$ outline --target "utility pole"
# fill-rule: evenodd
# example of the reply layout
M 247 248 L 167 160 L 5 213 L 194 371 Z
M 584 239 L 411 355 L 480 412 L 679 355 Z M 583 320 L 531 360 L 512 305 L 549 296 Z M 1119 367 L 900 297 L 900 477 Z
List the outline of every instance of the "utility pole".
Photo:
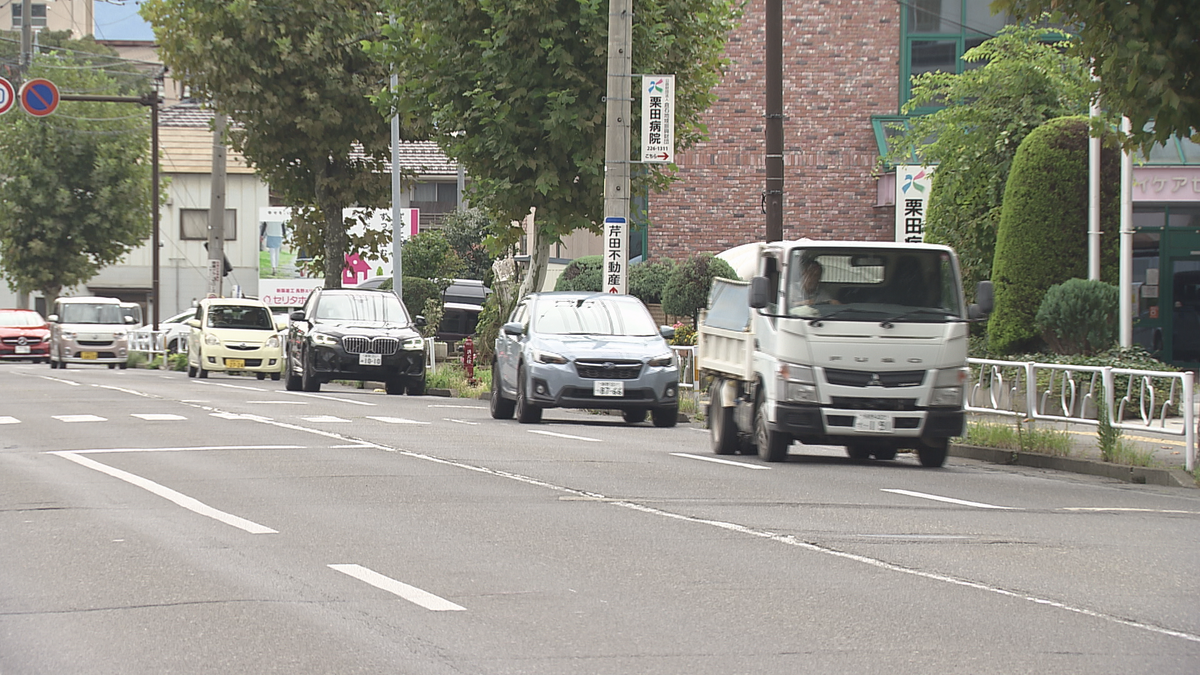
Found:
M 765 120 L 765 155 L 766 182 L 763 197 L 763 209 L 766 216 L 765 231 L 765 240 L 769 242 L 783 240 L 784 149 L 783 130 L 782 61 L 782 0 L 766 0 L 765 13 Z
M 632 30 L 632 0 L 610 0 L 606 119 L 604 202 L 605 230 L 602 234 L 603 240 L 619 239 L 619 246 L 606 248 L 602 287 L 623 294 L 627 292 L 628 266 L 628 234 L 630 207 L 630 134 L 632 61 L 631 52 Z
M 32 62 L 32 0 L 22 0 L 21 29 L 21 65 L 20 69 L 24 79 Z
M 222 282 L 224 271 L 224 254 L 226 179 L 226 157 L 225 138 L 226 115 L 216 110 L 214 119 L 212 176 L 208 225 L 208 293 L 210 297 L 222 297 Z

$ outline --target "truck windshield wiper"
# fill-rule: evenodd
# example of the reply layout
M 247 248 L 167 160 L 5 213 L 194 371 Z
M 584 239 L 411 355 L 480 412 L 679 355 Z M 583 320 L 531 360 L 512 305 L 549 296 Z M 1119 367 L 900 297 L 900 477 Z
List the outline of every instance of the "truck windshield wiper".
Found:
M 849 312 L 870 313 L 876 313 L 872 310 L 861 309 L 853 306 L 845 306 L 830 313 L 824 316 L 800 317 L 809 321 L 810 325 L 815 326 L 819 326 L 825 321 Z
M 895 316 L 884 319 L 880 324 L 881 327 L 886 328 L 894 327 L 894 322 L 918 314 L 933 314 L 945 317 L 952 317 L 957 318 L 956 314 L 945 309 L 937 308 L 916 308 Z

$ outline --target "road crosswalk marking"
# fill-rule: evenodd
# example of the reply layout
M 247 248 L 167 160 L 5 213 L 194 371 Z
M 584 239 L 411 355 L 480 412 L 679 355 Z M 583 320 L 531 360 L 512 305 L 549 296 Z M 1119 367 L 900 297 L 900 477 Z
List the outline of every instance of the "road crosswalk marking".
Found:
M 134 413 L 131 416 L 148 421 L 175 421 L 186 420 L 186 417 L 174 414 L 164 414 L 148 413 L 144 414 Z
M 8 416 L 0 416 L 0 424 L 16 424 L 21 422 L 16 418 Z
M 307 422 L 320 423 L 350 422 L 351 420 L 335 416 L 324 415 L 320 416 L 304 416 L 299 419 Z
M 381 416 L 367 416 L 367 419 L 370 419 L 391 424 L 404 424 L 427 425 L 431 422 L 413 420 L 409 419 Z
M 86 414 L 81 415 L 57 415 L 52 417 L 61 421 L 70 423 L 85 422 L 100 422 L 107 421 L 107 418 Z

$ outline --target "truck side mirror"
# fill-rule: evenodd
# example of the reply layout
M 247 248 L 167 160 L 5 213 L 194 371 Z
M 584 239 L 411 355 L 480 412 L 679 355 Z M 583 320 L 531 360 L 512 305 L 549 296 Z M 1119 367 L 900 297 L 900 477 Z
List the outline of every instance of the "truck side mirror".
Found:
M 769 290 L 770 283 L 767 277 L 763 276 L 756 276 L 751 279 L 750 286 L 750 291 L 749 304 L 751 308 L 760 309 L 767 307 L 769 303 Z
M 969 317 L 972 319 L 981 319 L 990 314 L 994 306 L 994 293 L 991 281 L 985 280 L 978 283 L 976 295 L 978 302 L 970 306 L 969 311 Z

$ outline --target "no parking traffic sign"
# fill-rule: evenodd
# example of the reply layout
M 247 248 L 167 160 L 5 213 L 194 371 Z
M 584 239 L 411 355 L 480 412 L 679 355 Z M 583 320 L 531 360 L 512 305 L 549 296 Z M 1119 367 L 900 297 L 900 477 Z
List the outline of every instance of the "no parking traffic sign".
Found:
M 0 78 L 0 115 L 6 112 L 14 105 L 16 98 L 15 91 L 11 83 L 4 78 Z
M 35 78 L 27 81 L 21 86 L 18 96 L 21 106 L 27 113 L 36 117 L 44 117 L 54 112 L 60 101 L 59 91 L 55 85 L 47 79 Z

